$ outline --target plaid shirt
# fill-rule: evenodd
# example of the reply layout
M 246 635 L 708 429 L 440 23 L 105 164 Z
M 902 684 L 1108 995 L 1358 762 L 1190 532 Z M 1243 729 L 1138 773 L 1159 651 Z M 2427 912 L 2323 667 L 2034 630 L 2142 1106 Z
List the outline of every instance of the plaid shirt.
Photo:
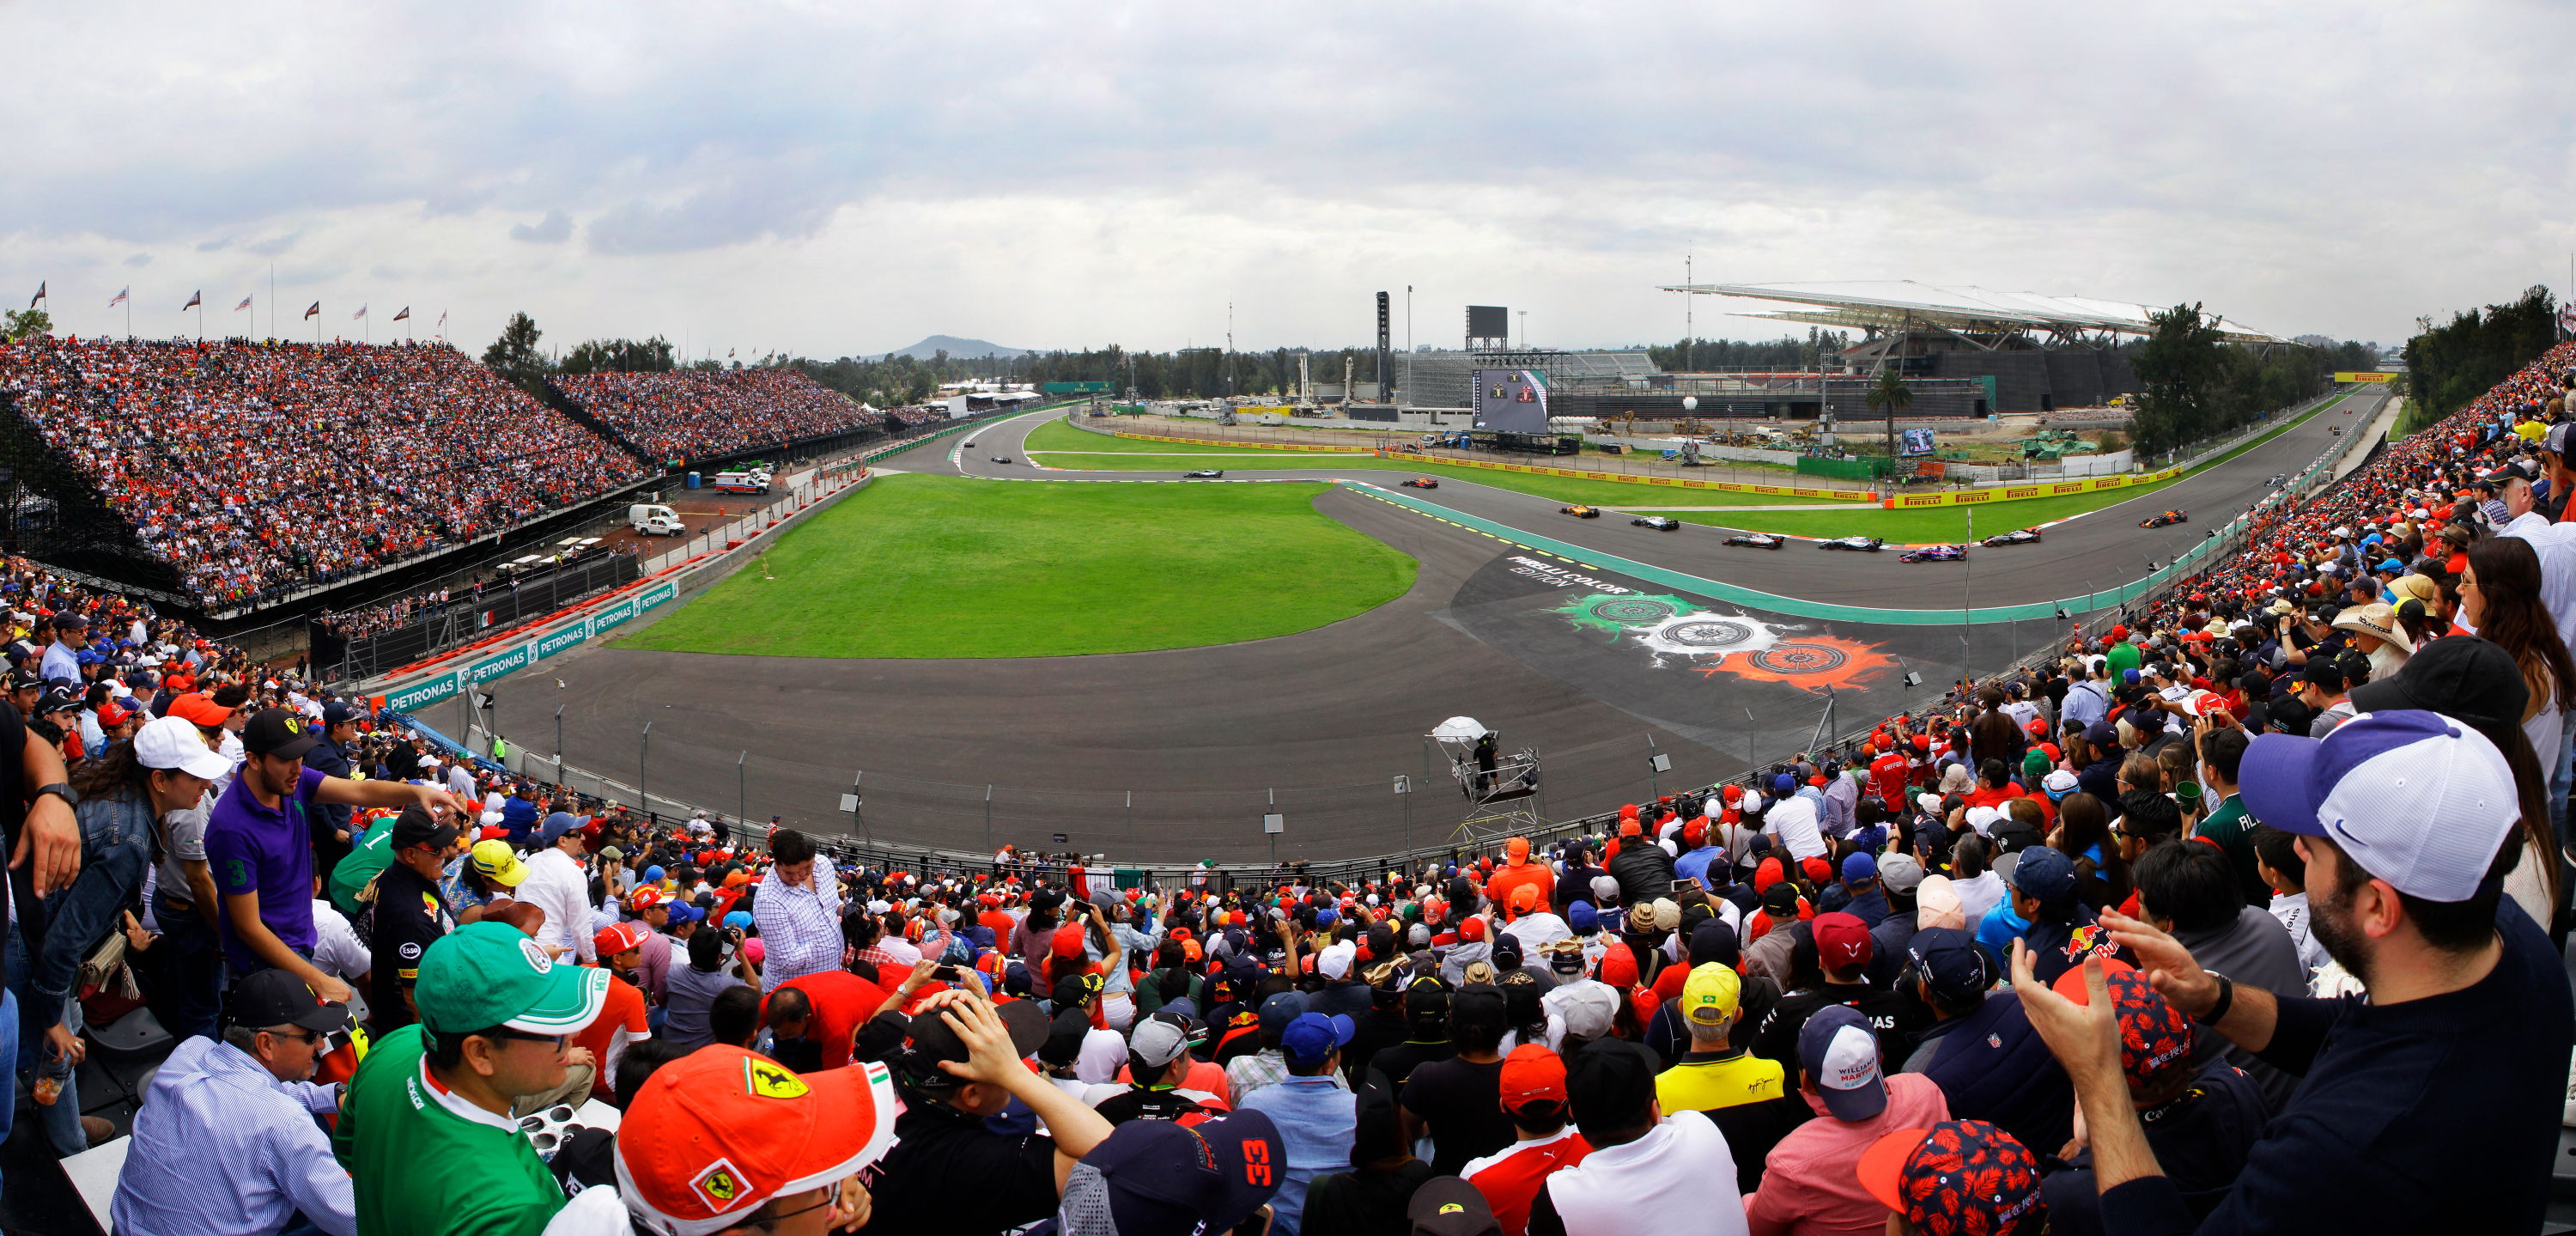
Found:
M 844 949 L 838 883 L 826 872 L 817 871 L 812 887 L 794 886 L 775 879 L 766 880 L 754 903 L 753 918 L 765 951 L 760 985 L 765 993 L 783 982 L 806 975 L 839 969 Z

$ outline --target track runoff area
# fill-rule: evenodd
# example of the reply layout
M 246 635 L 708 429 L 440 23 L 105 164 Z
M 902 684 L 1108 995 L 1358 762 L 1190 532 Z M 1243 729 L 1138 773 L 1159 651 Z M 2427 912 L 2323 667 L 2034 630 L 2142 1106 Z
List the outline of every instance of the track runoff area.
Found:
M 1545 814 L 1560 819 L 1617 806 L 1655 789 L 1728 777 L 1868 720 L 1937 703 L 1945 687 L 2062 639 L 2052 603 L 2091 592 L 2111 598 L 2270 492 L 2268 477 L 2300 470 L 2371 418 L 2377 393 L 2354 396 L 2194 475 L 2051 522 L 2039 543 L 1973 551 L 1966 562 L 1902 564 L 1896 554 L 1729 547 L 1721 524 L 1650 530 L 1606 497 L 1597 520 L 1560 514 L 1561 505 L 1596 499 L 1549 478 L 1455 468 L 1433 491 L 1400 487 L 1413 463 L 1223 450 L 1223 480 L 1184 480 L 1177 460 L 1056 423 L 1057 412 L 1007 419 L 882 461 L 888 474 L 673 616 L 567 661 L 558 693 L 503 693 L 502 723 L 514 733 L 545 733 L 562 703 L 569 749 L 643 754 L 614 717 L 672 718 L 654 734 L 741 735 L 741 743 L 651 743 L 655 791 L 830 832 L 972 850 L 985 838 L 1106 850 L 1130 862 L 1316 860 L 1387 851 L 1400 843 L 1388 782 L 1398 772 L 1438 782 L 1405 803 L 1427 844 L 1456 825 L 1457 803 L 1422 737 L 1445 716 L 1473 715 L 1547 760 Z M 1028 447 L 1063 448 L 1062 433 L 1127 467 L 1032 468 Z M 861 769 L 888 788 L 868 794 L 865 821 L 831 810 Z M 2032 522 L 2026 501 L 1975 510 L 1980 535 Z M 1776 512 L 1832 516 L 1860 535 L 1894 511 Z M 1961 608 L 2034 608 L 2014 621 L 1959 622 Z M 2145 530 L 2138 521 L 2170 507 L 2193 512 L 2191 523 Z M 1281 837 L 1259 831 L 1272 809 L 1292 821 Z M 1708 513 L 1755 524 L 1764 511 Z

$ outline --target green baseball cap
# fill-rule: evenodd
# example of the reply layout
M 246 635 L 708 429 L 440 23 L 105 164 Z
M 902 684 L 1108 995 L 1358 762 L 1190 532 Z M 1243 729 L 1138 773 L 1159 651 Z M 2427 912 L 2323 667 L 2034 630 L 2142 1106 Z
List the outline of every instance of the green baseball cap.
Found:
M 571 1034 L 587 1026 L 602 1011 L 611 974 L 604 968 L 586 968 L 553 959 L 536 941 L 515 928 L 496 922 L 476 922 L 462 927 L 432 944 L 421 958 L 413 994 L 423 1023 L 430 1033 L 469 1033 L 498 1026 L 537 1035 Z

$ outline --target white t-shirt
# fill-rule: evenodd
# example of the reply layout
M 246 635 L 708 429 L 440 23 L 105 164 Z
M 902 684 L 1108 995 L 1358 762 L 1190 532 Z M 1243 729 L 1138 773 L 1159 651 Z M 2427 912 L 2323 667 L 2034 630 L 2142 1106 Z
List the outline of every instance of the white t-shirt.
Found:
M 1686 1110 L 1669 1114 L 1644 1136 L 1626 1144 L 1593 1150 L 1581 1164 L 1560 1169 L 1547 1180 L 1548 1194 L 1569 1233 L 1581 1234 L 1632 1231 L 1639 1216 L 1695 1216 L 1695 1230 L 1717 1236 L 1745 1236 L 1748 1226 L 1734 1172 L 1718 1170 L 1734 1161 L 1724 1135 L 1703 1112 Z
M 1774 804 L 1765 816 L 1764 831 L 1778 838 L 1795 860 L 1826 856 L 1830 851 L 1821 834 L 1813 802 L 1802 798 L 1792 797 Z
M 369 973 L 372 967 L 372 952 L 358 938 L 350 921 L 327 900 L 316 899 L 312 905 L 317 938 L 312 962 L 325 974 L 347 981 Z

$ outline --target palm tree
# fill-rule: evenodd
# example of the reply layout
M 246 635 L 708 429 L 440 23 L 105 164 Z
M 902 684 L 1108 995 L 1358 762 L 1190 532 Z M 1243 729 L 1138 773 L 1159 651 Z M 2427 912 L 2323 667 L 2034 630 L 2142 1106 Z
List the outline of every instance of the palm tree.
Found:
M 1878 382 L 1865 394 L 1865 403 L 1874 411 L 1883 411 L 1886 418 L 1888 453 L 1892 465 L 1898 456 L 1896 415 L 1910 406 L 1912 392 L 1902 381 L 1893 366 L 1881 368 Z

